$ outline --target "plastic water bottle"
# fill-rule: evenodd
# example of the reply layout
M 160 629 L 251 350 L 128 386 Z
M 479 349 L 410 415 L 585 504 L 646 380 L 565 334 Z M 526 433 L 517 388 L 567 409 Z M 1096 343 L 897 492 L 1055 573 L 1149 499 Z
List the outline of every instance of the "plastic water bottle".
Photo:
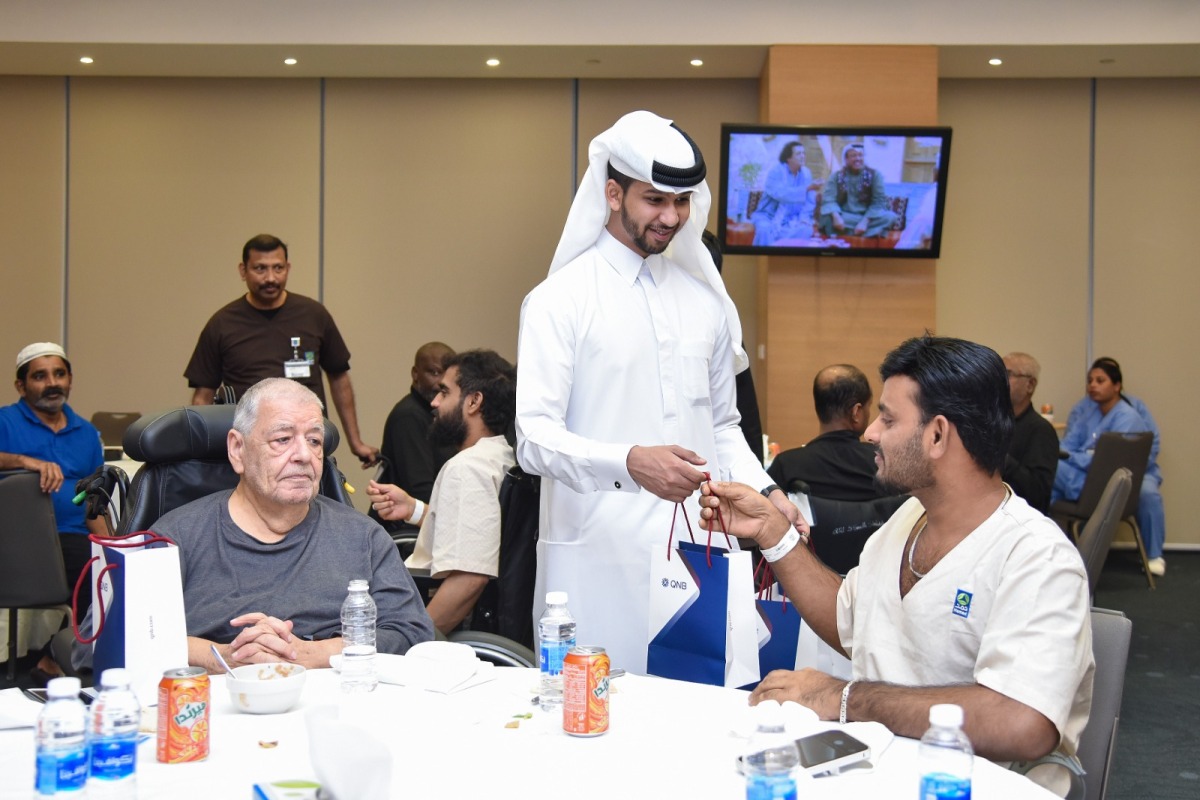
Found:
M 757 727 L 743 761 L 743 772 L 746 778 L 746 800 L 797 800 L 797 775 L 800 763 L 799 750 L 793 738 L 787 734 L 784 724 L 782 708 L 776 700 L 764 700 L 755 707 Z
M 539 662 L 541 676 L 539 696 L 540 706 L 546 710 L 561 709 L 563 698 L 562 668 L 565 655 L 576 643 L 576 622 L 567 608 L 568 597 L 566 592 L 547 592 L 546 599 L 546 608 L 538 623 L 540 647 Z
M 918 761 L 920 780 L 920 800 L 968 800 L 971 796 L 971 778 L 973 763 L 973 748 L 962 729 L 963 711 L 960 706 L 951 704 L 939 704 L 931 707 L 929 716 L 931 726 L 922 738 L 919 746 Z
M 357 579 L 349 581 L 348 594 L 341 608 L 342 636 L 343 641 L 341 671 L 341 688 L 347 692 L 370 692 L 375 690 L 378 680 L 376 665 L 376 635 L 377 607 L 368 590 L 368 580 Z
M 130 677 L 124 668 L 112 668 L 104 671 L 100 678 L 101 690 L 92 704 L 89 728 L 90 773 L 87 784 L 89 800 L 136 800 L 137 743 L 140 720 L 140 703 L 130 687 Z
M 38 717 L 36 727 L 36 797 L 83 797 L 88 777 L 87 724 L 87 711 L 79 696 L 81 685 L 79 678 L 61 677 L 50 680 L 47 687 L 48 700 Z

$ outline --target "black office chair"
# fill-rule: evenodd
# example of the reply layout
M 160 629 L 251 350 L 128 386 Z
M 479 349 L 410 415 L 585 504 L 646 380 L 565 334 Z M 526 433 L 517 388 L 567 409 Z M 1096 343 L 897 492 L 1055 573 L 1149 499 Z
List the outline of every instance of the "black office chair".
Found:
M 65 571 L 51 496 L 40 489 L 40 473 L 20 470 L 0 472 L 0 608 L 8 608 L 7 677 L 11 683 L 15 678 L 18 636 L 18 610 L 23 609 L 58 609 L 70 614 L 71 589 Z
M 1122 467 L 1113 473 L 1093 513 L 1083 528 L 1076 543 L 1086 568 L 1090 591 L 1093 595 L 1118 526 L 1132 486 L 1130 469 Z
M 499 496 L 501 523 L 498 575 L 486 585 L 473 610 L 456 633 L 464 630 L 497 635 L 520 647 L 531 648 L 535 645 L 532 616 L 536 570 L 536 550 L 540 504 L 540 478 L 525 472 L 518 466 L 513 466 L 502 481 Z M 431 577 L 427 569 L 411 569 L 410 573 L 426 600 L 436 589 L 441 580 Z
M 1112 474 L 1119 468 L 1129 469 L 1131 476 L 1131 489 L 1119 518 L 1131 527 L 1135 541 L 1150 588 L 1155 589 L 1155 580 L 1149 569 L 1148 558 L 1136 518 L 1142 481 L 1147 468 L 1153 440 L 1151 432 L 1127 433 L 1109 432 L 1100 435 L 1079 498 L 1073 501 L 1061 500 L 1052 504 L 1049 514 L 1074 541 L 1078 541 L 1081 528 L 1095 511 Z
M 812 496 L 808 491 L 808 485 L 802 481 L 792 481 L 788 491 L 806 494 L 811 512 L 810 527 L 813 550 L 821 561 L 839 574 L 844 575 L 858 565 L 862 550 L 870 536 L 889 519 L 904 502 L 909 499 L 907 495 L 890 496 L 866 501 L 844 501 Z
M 127 429 L 124 439 L 124 450 L 130 458 L 143 462 L 133 479 L 118 530 L 119 534 L 146 530 L 168 511 L 215 492 L 235 488 L 239 479 L 228 460 L 226 443 L 237 406 L 212 405 L 207 406 L 188 406 L 142 417 Z M 324 465 L 320 494 L 348 505 L 352 504 L 344 487 L 345 479 L 331 455 L 339 443 L 339 433 L 329 420 L 325 420 Z

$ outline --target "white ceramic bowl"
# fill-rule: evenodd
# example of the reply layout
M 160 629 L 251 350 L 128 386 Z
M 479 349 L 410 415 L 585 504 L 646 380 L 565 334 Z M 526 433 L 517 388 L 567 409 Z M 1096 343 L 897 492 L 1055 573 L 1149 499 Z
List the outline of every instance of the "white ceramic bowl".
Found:
M 286 712 L 296 705 L 301 695 L 305 679 L 305 668 L 299 665 L 281 662 L 245 665 L 233 669 L 233 676 L 227 675 L 225 679 L 231 702 L 238 711 L 256 714 L 270 714 Z

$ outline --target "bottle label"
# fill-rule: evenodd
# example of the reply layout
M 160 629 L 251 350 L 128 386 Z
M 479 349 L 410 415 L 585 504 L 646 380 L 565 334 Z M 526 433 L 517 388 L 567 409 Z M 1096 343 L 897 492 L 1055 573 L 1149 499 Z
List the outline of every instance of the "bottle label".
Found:
M 920 800 L 970 800 L 971 794 L 971 783 L 970 778 L 965 778 L 944 773 L 930 773 L 922 776 L 920 796 Z
M 543 640 L 540 649 L 540 671 L 544 674 L 552 676 L 558 676 L 562 670 L 564 659 L 571 647 L 575 646 L 575 638 L 565 641 L 551 641 Z
M 88 774 L 88 752 L 82 745 L 78 749 L 66 750 L 46 750 L 38 753 L 36 759 L 37 774 L 36 787 L 38 794 L 51 795 L 57 792 L 80 790 L 84 788 Z
M 746 787 L 746 800 L 797 800 L 797 788 L 795 779 L 791 774 L 771 775 L 764 775 L 758 774 L 748 777 Z
M 106 738 L 94 741 L 91 746 L 91 776 L 103 780 L 119 780 L 135 774 L 136 768 L 136 738 Z

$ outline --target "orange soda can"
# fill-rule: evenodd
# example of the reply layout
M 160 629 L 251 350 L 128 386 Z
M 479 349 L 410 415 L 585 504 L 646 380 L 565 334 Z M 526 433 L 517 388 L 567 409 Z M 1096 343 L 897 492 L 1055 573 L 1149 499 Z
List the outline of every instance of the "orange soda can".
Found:
M 563 726 L 566 733 L 575 736 L 588 737 L 601 735 L 609 730 L 609 684 L 610 660 L 604 648 L 595 646 L 577 646 L 570 649 L 564 660 L 562 671 L 563 681 Z
M 157 761 L 165 763 L 181 763 L 208 759 L 210 748 L 209 731 L 210 683 L 207 672 L 201 667 L 185 667 L 165 671 L 158 690 Z

